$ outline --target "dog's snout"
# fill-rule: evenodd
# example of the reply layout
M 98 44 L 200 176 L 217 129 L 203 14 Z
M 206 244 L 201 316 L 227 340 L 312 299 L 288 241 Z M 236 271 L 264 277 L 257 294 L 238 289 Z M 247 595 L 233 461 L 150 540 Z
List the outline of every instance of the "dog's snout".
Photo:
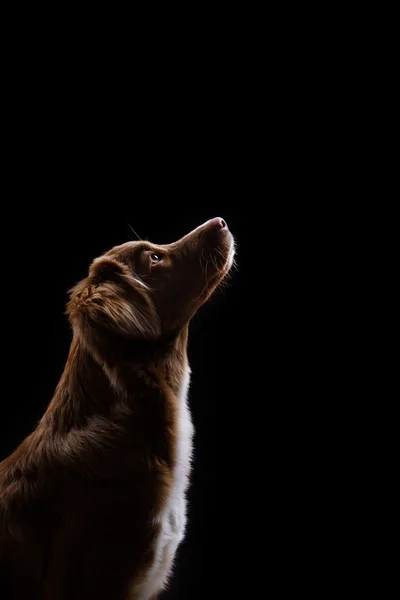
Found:
M 222 218 L 218 217 L 216 218 L 215 218 L 210 221 L 210 225 L 215 228 L 222 229 L 227 228 L 227 224 L 226 223 Z

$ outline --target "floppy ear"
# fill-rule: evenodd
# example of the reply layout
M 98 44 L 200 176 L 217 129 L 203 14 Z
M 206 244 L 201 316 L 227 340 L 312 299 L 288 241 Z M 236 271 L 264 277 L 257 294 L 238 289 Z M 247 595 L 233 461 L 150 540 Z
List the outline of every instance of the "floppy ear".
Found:
M 71 296 L 67 307 L 67 311 L 75 331 L 83 338 L 86 344 L 98 344 L 104 342 L 107 332 L 128 339 L 140 338 L 150 340 L 158 337 L 160 328 L 159 320 L 144 283 L 134 277 L 127 266 L 111 258 L 101 257 L 93 262 L 89 271 L 89 277 L 81 282 L 71 290 Z

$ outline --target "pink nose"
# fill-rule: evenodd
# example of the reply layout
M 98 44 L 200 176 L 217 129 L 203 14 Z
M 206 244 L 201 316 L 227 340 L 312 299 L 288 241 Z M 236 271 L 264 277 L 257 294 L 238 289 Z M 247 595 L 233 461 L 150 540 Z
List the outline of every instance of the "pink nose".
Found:
M 227 225 L 225 221 L 221 218 L 218 217 L 211 220 L 210 223 L 213 227 L 222 229 L 227 227 Z

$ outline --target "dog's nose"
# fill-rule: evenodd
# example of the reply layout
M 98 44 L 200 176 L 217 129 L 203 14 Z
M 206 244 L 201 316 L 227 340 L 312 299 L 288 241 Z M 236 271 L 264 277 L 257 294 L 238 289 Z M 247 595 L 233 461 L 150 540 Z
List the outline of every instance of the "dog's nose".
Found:
M 227 226 L 226 222 L 221 218 L 218 217 L 213 219 L 210 222 L 213 227 L 221 229 L 226 228 Z

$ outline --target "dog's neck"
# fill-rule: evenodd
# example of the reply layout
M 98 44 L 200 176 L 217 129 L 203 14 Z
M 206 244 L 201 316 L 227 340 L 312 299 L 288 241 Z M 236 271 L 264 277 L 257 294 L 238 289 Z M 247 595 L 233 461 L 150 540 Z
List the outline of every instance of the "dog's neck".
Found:
M 116 402 L 138 403 L 142 394 L 150 387 L 157 387 L 168 390 L 178 398 L 188 364 L 187 357 L 188 325 L 176 334 L 163 337 L 154 342 L 132 342 L 121 347 L 120 357 L 113 355 L 110 361 L 102 364 L 86 349 L 77 336 L 73 339 L 65 368 L 52 400 L 43 418 L 51 421 L 56 431 L 67 431 L 75 427 L 84 427 L 88 419 L 96 415 L 107 416 Z

